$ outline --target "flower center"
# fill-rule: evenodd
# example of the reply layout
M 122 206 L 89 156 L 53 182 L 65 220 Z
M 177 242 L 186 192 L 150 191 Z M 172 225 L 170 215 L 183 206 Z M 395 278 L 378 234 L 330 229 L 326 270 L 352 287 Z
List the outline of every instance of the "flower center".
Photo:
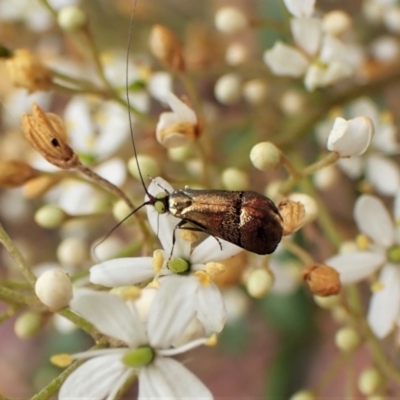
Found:
M 182 258 L 173 258 L 175 259 L 171 259 L 168 263 L 168 268 L 172 271 L 178 274 L 184 274 L 190 271 L 190 263 Z
M 387 255 L 390 262 L 399 263 L 400 263 L 400 246 L 393 246 L 393 247 L 389 249 Z
M 145 346 L 127 351 L 123 356 L 122 361 L 126 366 L 133 367 L 141 367 L 150 364 L 154 358 L 155 354 L 152 348 L 148 346 Z

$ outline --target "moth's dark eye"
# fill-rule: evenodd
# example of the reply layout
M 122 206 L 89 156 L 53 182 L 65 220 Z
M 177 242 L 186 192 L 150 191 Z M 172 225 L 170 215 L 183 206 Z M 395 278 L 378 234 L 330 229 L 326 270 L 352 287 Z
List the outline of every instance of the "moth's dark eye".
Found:
M 59 143 L 57 139 L 55 138 L 54 137 L 51 141 L 51 144 L 55 147 L 59 147 Z

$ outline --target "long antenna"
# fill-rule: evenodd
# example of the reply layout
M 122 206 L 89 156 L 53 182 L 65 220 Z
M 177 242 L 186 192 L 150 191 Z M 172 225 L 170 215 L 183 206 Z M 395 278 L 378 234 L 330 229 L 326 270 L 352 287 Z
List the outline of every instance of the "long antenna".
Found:
M 136 163 L 141 181 L 146 194 L 151 198 L 155 198 L 148 191 L 144 181 L 138 160 L 136 147 L 134 137 L 132 125 L 132 118 L 130 110 L 129 85 L 129 65 L 130 49 L 132 36 L 134 17 L 136 7 L 137 3 L 137 0 L 135 0 L 130 19 L 127 47 L 126 56 L 126 99 L 128 107 L 128 113 L 130 132 L 135 158 Z

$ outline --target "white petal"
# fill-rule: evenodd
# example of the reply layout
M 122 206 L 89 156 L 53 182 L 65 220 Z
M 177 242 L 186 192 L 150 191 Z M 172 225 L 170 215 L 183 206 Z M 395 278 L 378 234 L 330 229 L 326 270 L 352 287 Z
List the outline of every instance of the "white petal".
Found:
M 332 84 L 342 79 L 349 77 L 353 74 L 353 70 L 351 66 L 343 62 L 335 61 L 328 64 L 328 68 L 324 72 L 322 82 L 323 82 L 323 86 L 327 86 Z
M 63 384 L 59 392 L 58 399 L 61 400 L 84 399 L 101 399 L 105 398 L 127 369 L 125 365 L 121 361 L 121 354 L 111 354 L 109 355 L 103 355 L 89 360 L 75 370 L 66 380 Z
M 119 186 L 123 184 L 126 178 L 126 169 L 125 164 L 123 160 L 119 158 L 113 158 L 108 160 L 97 167 L 95 170 L 99 175 L 109 181 L 115 185 Z
M 342 158 L 337 161 L 337 163 L 340 169 L 347 175 L 352 179 L 356 179 L 360 178 L 363 172 L 364 168 L 364 161 L 362 157 L 354 156 L 356 157 L 346 158 Z
M 332 129 L 329 135 L 327 146 L 328 150 L 338 152 L 341 157 L 346 157 L 363 154 L 367 149 L 371 141 L 374 132 L 374 128 L 371 120 L 366 117 L 357 117 L 347 121 L 342 118 L 336 118 Z
M 400 143 L 397 142 L 397 129 L 393 124 L 389 123 L 387 124 L 380 124 L 377 129 L 373 139 L 372 144 L 375 148 L 387 154 L 398 154 L 400 151 Z
M 129 309 L 122 299 L 115 295 L 107 293 L 83 289 L 78 291 L 70 303 L 71 309 L 80 314 L 91 323 L 100 331 L 104 334 L 117 339 L 121 340 L 131 346 L 141 345 L 147 342 L 146 336 L 135 307 Z
M 231 257 L 244 250 L 236 245 L 218 238 L 219 243 L 214 237 L 210 236 L 198 245 L 193 251 L 191 255 L 190 260 L 192 264 L 204 264 L 211 261 L 218 261 L 226 259 Z
M 372 295 L 368 315 L 368 321 L 373 332 L 379 338 L 383 338 L 389 334 L 393 328 L 400 311 L 400 271 L 397 265 L 388 264 L 382 269 L 379 280 L 383 284 L 383 288 Z
M 393 196 L 397 191 L 400 186 L 400 171 L 397 163 L 394 162 L 394 161 L 384 157 L 376 155 L 370 155 L 367 160 L 366 169 L 366 177 L 373 185 L 378 192 L 383 195 Z
M 212 400 L 213 396 L 206 386 L 193 374 L 178 362 L 172 359 L 163 357 L 157 357 L 152 364 L 145 368 L 142 368 L 139 375 L 139 400 L 159 399 L 162 400 L 167 399 L 196 400 Z
M 356 101 L 351 104 L 348 110 L 349 115 L 352 117 L 356 117 L 361 115 L 370 118 L 376 128 L 379 124 L 379 113 L 377 108 L 375 104 L 371 99 L 366 97 L 362 97 Z
M 357 199 L 354 210 L 354 217 L 359 230 L 371 238 L 373 242 L 385 248 L 390 247 L 394 242 L 394 227 L 392 219 L 382 201 L 376 197 L 369 195 L 362 195 Z
M 313 56 L 315 55 L 320 45 L 321 36 L 322 28 L 322 22 L 320 19 L 312 18 L 293 18 L 291 21 L 291 28 L 294 39 L 297 45 L 303 49 L 308 55 Z
M 196 309 L 196 294 L 199 284 L 197 278 L 190 276 L 180 276 L 175 274 L 164 277 L 160 279 L 160 287 L 156 295 L 151 308 L 148 323 L 148 334 L 150 343 L 153 347 L 160 348 L 168 348 L 175 339 L 181 335 L 188 324 L 195 315 Z
M 160 114 L 156 129 L 157 140 L 160 142 L 161 141 L 161 137 L 160 136 L 163 130 L 164 130 L 175 124 L 179 123 L 181 121 L 178 115 L 172 112 L 164 112 Z
M 326 260 L 325 264 L 332 267 L 338 271 L 340 275 L 340 281 L 344 284 L 348 284 L 358 282 L 365 279 L 378 269 L 387 260 L 383 254 L 368 252 L 356 252 L 352 253 L 340 254 L 332 257 Z
M 201 284 L 197 292 L 197 317 L 203 325 L 206 331 L 206 335 L 208 335 L 221 332 L 225 324 L 226 318 L 226 311 L 224 302 L 221 293 L 216 285 L 212 283 L 212 284 L 205 286 Z
M 306 71 L 307 67 L 309 63 L 306 57 L 300 52 L 296 49 L 281 42 L 276 42 L 271 50 L 267 50 L 264 54 L 264 61 L 270 68 L 274 74 L 282 76 L 301 77 Z
M 197 122 L 197 118 L 195 112 L 187 105 L 171 92 L 170 92 L 166 95 L 166 99 L 170 107 L 175 114 L 178 115 L 181 121 L 187 121 L 193 123 L 191 124 L 196 124 Z
M 165 72 L 157 72 L 152 74 L 148 82 L 147 86 L 148 90 L 153 97 L 158 100 L 165 103 L 167 102 L 167 93 L 171 92 L 172 86 L 172 78 L 170 74 Z
M 329 64 L 335 62 L 344 61 L 346 58 L 346 48 L 344 44 L 338 39 L 332 35 L 326 34 L 322 42 L 320 54 L 320 61 L 326 64 Z
M 395 223 L 397 227 L 399 226 L 400 216 L 400 189 L 399 189 L 396 194 L 395 196 L 393 208 L 394 210 L 394 217 Z
M 151 278 L 156 274 L 153 267 L 153 257 L 139 257 L 137 258 L 122 258 L 105 261 L 90 268 L 90 281 L 95 284 L 101 285 L 107 287 L 112 287 L 128 285 L 139 283 Z
M 303 17 L 310 17 L 313 13 L 314 12 L 315 0 L 284 0 L 285 5 L 289 12 L 296 17 L 300 18 Z

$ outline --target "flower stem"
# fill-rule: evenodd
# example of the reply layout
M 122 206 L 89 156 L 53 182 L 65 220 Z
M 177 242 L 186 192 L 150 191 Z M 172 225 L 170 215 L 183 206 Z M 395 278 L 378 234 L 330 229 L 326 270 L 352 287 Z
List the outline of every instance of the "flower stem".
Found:
M 36 280 L 35 276 L 27 264 L 22 255 L 18 249 L 14 244 L 12 240 L 8 235 L 0 223 L 0 241 L 9 253 L 22 273 L 25 277 L 32 287 L 34 287 Z
M 35 306 L 39 306 L 40 304 L 36 296 L 25 294 L 3 287 L 0 286 L 0 299 L 5 302 L 15 304 L 23 304 Z

